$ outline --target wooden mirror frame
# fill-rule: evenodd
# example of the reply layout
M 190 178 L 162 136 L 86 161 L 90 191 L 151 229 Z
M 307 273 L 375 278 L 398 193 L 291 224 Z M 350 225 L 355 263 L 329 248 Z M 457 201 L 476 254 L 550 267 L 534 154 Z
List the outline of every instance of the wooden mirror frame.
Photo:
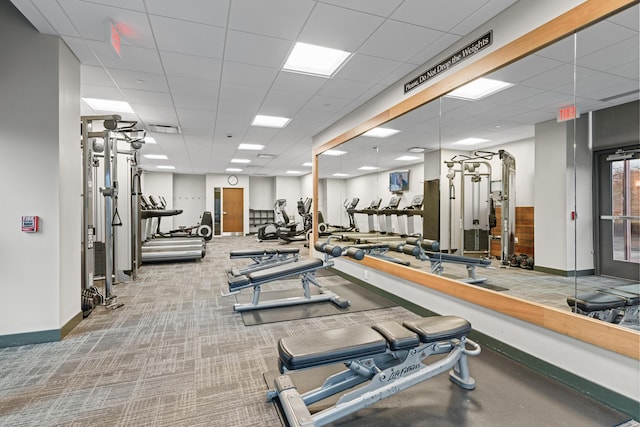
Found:
M 454 89 L 482 76 L 506 66 L 582 29 L 638 3 L 638 0 L 588 0 L 576 7 L 488 54 L 475 62 L 465 66 L 427 88 L 407 98 L 352 129 L 313 149 L 313 223 L 318 224 L 318 156 L 324 152 L 350 140 L 373 128 L 381 125 L 410 111 L 435 100 Z M 370 257 L 365 257 L 360 264 L 474 304 L 530 323 L 635 359 L 640 361 L 640 333 L 634 330 L 511 296 L 494 293 L 447 278 L 415 270 Z M 313 235 L 314 243 L 318 236 Z

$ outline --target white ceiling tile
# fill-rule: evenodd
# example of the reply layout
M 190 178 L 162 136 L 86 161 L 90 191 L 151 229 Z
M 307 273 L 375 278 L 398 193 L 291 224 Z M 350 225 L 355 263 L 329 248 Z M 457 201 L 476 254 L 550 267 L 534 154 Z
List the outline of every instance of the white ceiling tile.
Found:
M 267 94 L 267 88 L 257 88 L 239 84 L 225 82 L 220 88 L 220 99 L 232 99 L 240 104 L 244 102 L 250 103 L 253 105 L 260 105 L 260 104 Z
M 295 40 L 313 7 L 315 2 L 307 0 L 273 0 L 256 2 L 252 0 L 233 0 L 229 20 L 229 28 L 245 32 L 290 40 Z
M 481 7 L 487 0 L 478 1 L 476 0 L 458 0 L 454 1 L 446 0 L 432 0 L 427 2 L 420 0 L 405 0 L 391 16 L 392 19 L 438 30 L 444 32 L 451 30 L 454 26 Z
M 168 76 L 174 76 L 207 80 L 212 80 L 219 81 L 221 72 L 222 62 L 218 59 L 207 58 L 190 55 L 181 54 L 169 52 L 160 52 L 164 69 Z M 169 80 L 171 85 L 171 77 Z
M 168 75 L 167 78 L 169 82 L 170 91 L 173 95 L 177 94 L 211 98 L 217 98 L 219 91 L 219 80 L 208 80 L 189 77 L 185 77 L 173 75 Z
M 456 42 L 462 37 L 454 34 L 445 33 L 440 36 L 437 40 L 430 44 L 421 51 L 416 55 L 414 57 L 410 58 L 410 62 L 414 64 L 424 64 L 433 59 L 435 56 L 444 51 Z
M 425 46 L 430 44 L 437 40 L 442 34 L 441 32 L 410 24 L 402 23 L 398 21 L 389 20 L 384 23 L 363 45 L 359 50 L 360 53 L 389 59 L 397 61 L 406 62 L 417 55 Z
M 229 30 L 227 34 L 227 39 L 224 60 L 274 68 L 281 68 L 292 46 L 292 42 L 284 40 L 250 34 L 237 31 Z
M 357 99 L 369 90 L 373 85 L 370 83 L 348 80 L 335 78 L 328 81 L 318 92 L 318 96 L 325 97 L 329 97 L 341 99 L 341 101 L 354 99 Z M 342 106 L 344 107 L 344 102 L 341 102 Z
M 121 58 L 117 58 L 107 45 L 103 42 L 87 41 L 87 43 L 100 61 L 106 68 L 111 68 L 134 71 L 154 73 L 161 73 L 162 69 L 157 51 L 149 49 L 126 45 L 122 45 L 122 54 Z
M 559 67 L 565 64 L 565 62 L 552 59 L 536 55 L 532 55 L 515 62 L 488 75 L 487 78 L 495 79 L 516 84 Z
M 142 90 L 128 89 L 121 90 L 124 94 L 125 98 L 131 105 L 136 104 L 141 104 L 157 106 L 173 107 L 173 103 L 171 98 L 167 92 L 158 92 Z
M 81 65 L 80 68 L 81 76 L 81 80 L 82 84 L 89 85 L 94 85 L 103 86 L 114 87 L 114 84 L 105 70 L 101 67 L 89 65 Z
M 126 101 L 122 94 L 118 89 L 114 87 L 102 86 L 91 85 L 85 84 L 81 84 L 80 92 L 82 98 L 92 98 L 113 100 L 120 101 Z
M 334 77 L 337 78 L 355 81 L 361 81 L 369 83 L 377 83 L 387 76 L 399 67 L 401 63 L 396 61 L 359 54 L 355 54 L 339 71 Z
M 492 0 L 483 5 L 481 8 L 475 11 L 460 22 L 451 29 L 451 32 L 461 35 L 465 35 L 470 33 L 477 28 L 518 1 L 516 0 Z
M 147 9 L 149 13 L 189 21 L 224 27 L 226 26 L 229 8 L 229 0 L 201 1 L 203 0 L 180 0 L 179 2 L 174 0 L 146 0 Z
M 239 63 L 230 61 L 225 61 L 222 73 L 222 82 L 240 84 L 255 88 L 269 88 L 273 83 L 280 70 L 276 68 L 264 67 L 248 64 Z
M 72 23 L 57 2 L 53 2 L 49 0 L 32 0 L 34 4 L 43 16 L 46 16 L 48 21 L 55 29 L 59 35 L 65 35 L 75 37 L 80 37 L 80 35 Z
M 636 32 L 640 31 L 640 5 L 636 5 L 618 14 L 608 18 L 608 21 L 615 23 L 615 24 L 623 26 Z
M 132 108 L 144 123 L 148 125 L 153 124 L 176 126 L 178 123 L 177 116 L 174 109 L 170 107 L 153 106 L 142 104 L 133 104 Z
M 597 24 L 580 31 L 577 36 L 577 55 L 578 61 L 586 55 L 635 36 L 637 37 L 637 33 L 630 29 L 607 21 L 602 21 Z
M 580 66 L 602 71 L 610 70 L 615 74 L 617 68 L 632 61 L 638 63 L 640 57 L 638 34 L 618 43 L 615 49 L 601 49 L 587 55 L 578 58 L 577 63 Z
M 271 88 L 272 91 L 294 92 L 300 96 L 311 98 L 321 87 L 329 81 L 329 79 L 322 77 L 291 72 L 280 72 L 276 78 Z
M 210 112 L 214 112 L 216 110 L 218 101 L 217 97 L 205 97 L 195 96 L 180 94 L 175 94 L 172 96 L 176 108 L 178 109 L 182 108 L 187 109 L 201 110 L 205 110 Z
M 121 37 L 122 45 L 129 44 L 140 47 L 152 48 L 155 46 L 146 14 L 139 12 L 115 7 L 111 7 L 77 0 L 57 0 L 83 38 L 99 41 L 108 41 L 107 26 L 111 22 L 116 26 Z
M 109 69 L 108 72 L 115 81 L 118 86 L 122 89 L 132 89 L 147 90 L 159 92 L 167 92 L 169 91 L 164 74 L 156 73 L 151 73 L 113 69 Z
M 42 15 L 40 11 L 31 0 L 10 0 L 13 4 L 29 21 L 38 31 L 44 34 L 53 34 L 58 35 L 57 31 L 53 27 L 49 22 L 46 17 Z
M 380 85 L 389 86 L 400 80 L 401 78 L 405 78 L 410 73 L 415 70 L 415 65 L 407 63 L 401 63 L 398 67 L 386 76 L 386 77 L 377 83 Z
M 162 51 L 174 52 L 210 58 L 222 59 L 224 47 L 225 33 L 224 28 L 174 19 L 152 15 L 150 18 L 154 34 L 158 49 Z
M 102 4 L 108 6 L 116 7 L 124 9 L 128 9 L 143 12 L 145 11 L 144 0 L 91 0 L 92 3 Z
M 360 0 L 321 0 L 320 3 L 326 3 L 347 9 L 350 9 L 384 17 L 388 17 L 402 2 L 404 0 L 388 0 L 382 1 Z
M 383 18 L 322 3 L 318 3 L 297 40 L 302 42 L 352 52 L 356 51 L 384 21 Z

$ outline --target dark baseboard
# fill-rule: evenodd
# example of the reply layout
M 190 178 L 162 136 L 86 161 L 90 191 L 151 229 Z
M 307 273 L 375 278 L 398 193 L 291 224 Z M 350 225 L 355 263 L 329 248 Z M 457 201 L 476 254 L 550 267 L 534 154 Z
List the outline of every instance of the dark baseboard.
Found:
M 79 324 L 82 319 L 82 313 L 80 312 L 70 319 L 62 328 L 58 329 L 39 331 L 24 333 L 5 335 L 0 335 L 0 348 L 19 346 L 59 341 L 63 339 L 73 328 Z
M 470 338 L 487 348 L 497 352 L 526 366 L 541 374 L 553 379 L 593 399 L 628 415 L 634 419 L 640 419 L 640 409 L 638 402 L 602 386 L 587 380 L 530 355 L 507 344 L 474 330 L 470 335 Z M 386 298 L 411 311 L 422 316 L 433 316 L 438 314 L 397 296 L 337 270 L 331 269 L 334 273 Z

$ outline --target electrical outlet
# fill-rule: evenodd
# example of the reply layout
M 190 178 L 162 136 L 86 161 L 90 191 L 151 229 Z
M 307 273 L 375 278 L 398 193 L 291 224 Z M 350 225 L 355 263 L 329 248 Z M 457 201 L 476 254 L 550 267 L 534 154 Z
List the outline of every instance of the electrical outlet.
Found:
M 368 271 L 366 270 L 363 271 L 364 280 L 368 280 Z

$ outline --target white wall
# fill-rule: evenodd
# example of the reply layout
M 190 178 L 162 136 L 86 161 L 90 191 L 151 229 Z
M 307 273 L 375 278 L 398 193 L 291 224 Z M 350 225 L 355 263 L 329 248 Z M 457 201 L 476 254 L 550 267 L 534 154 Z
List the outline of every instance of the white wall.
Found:
M 80 94 L 80 67 L 77 59 L 60 39 L 58 43 L 59 61 L 59 136 L 58 140 L 59 148 L 59 192 L 58 197 L 60 213 L 59 226 L 59 251 L 60 255 L 59 266 L 60 304 L 59 325 L 63 325 L 78 313 L 78 291 L 81 280 L 81 229 L 78 225 L 82 223 L 82 204 L 80 196 L 82 192 L 82 180 L 78 178 L 82 175 L 81 151 L 77 143 L 78 133 L 78 118 L 80 114 L 80 107 L 78 101 Z
M 58 330 L 80 312 L 80 243 L 81 203 L 79 182 L 81 161 L 79 138 L 79 63 L 58 37 L 39 34 L 7 1 L 0 4 L 0 37 L 11 42 L 0 45 L 0 151 L 0 181 L 4 183 L 3 206 L 0 212 L 0 265 L 2 271 L 0 307 L 0 336 L 26 333 Z M 41 231 L 37 233 L 22 233 L 20 227 L 21 216 L 38 215 L 41 220 Z
M 142 192 L 146 197 L 153 196 L 155 197 L 160 196 L 164 197 L 167 204 L 166 209 L 169 210 L 173 209 L 173 188 L 174 174 L 169 172 L 145 172 L 142 174 L 141 183 Z M 167 217 L 162 217 L 160 223 L 161 224 L 160 231 L 164 233 L 173 230 L 175 227 L 174 218 L 172 215 Z
M 202 215 L 206 208 L 206 179 L 205 175 L 196 175 L 174 174 L 173 179 L 173 208 L 184 211 L 173 219 L 177 229 L 180 226 L 190 227 L 199 223 Z
M 249 177 L 249 183 L 251 190 L 251 194 L 249 208 L 259 210 L 273 210 L 276 198 L 275 195 L 275 179 L 272 177 Z

